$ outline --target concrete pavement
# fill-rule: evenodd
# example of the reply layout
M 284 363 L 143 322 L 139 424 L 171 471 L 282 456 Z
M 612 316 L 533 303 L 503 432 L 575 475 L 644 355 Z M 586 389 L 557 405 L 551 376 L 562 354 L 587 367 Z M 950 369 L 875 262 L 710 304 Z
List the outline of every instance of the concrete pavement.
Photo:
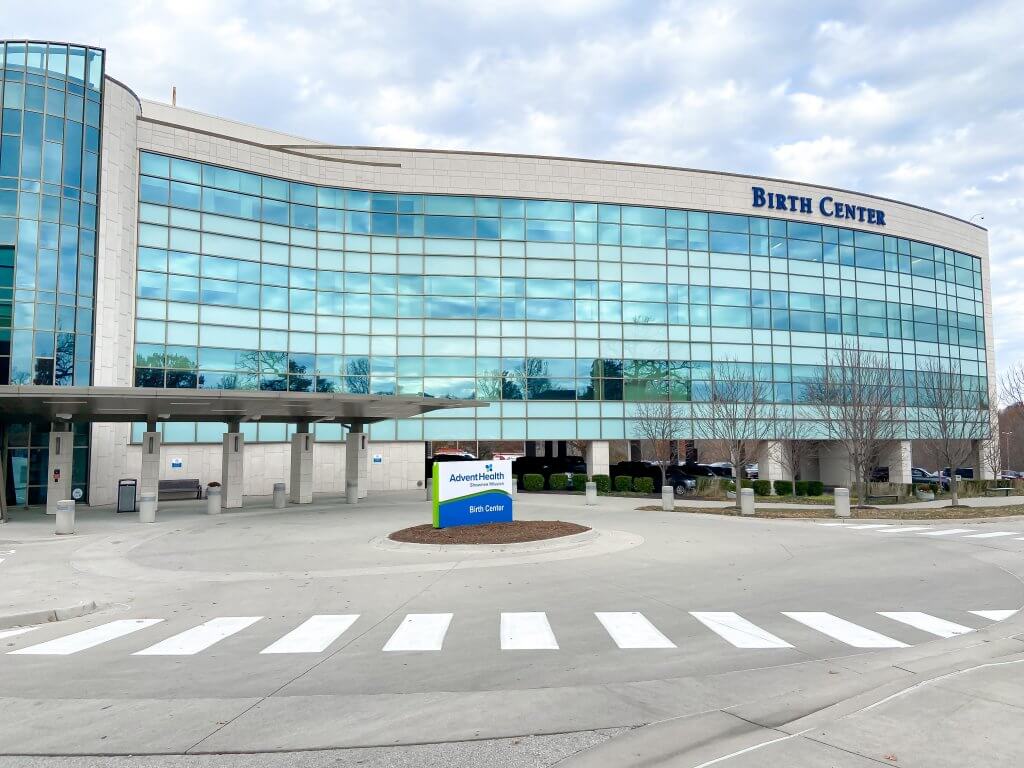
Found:
M 162 509 L 161 522 L 146 527 L 123 517 L 86 520 L 83 535 L 53 547 L 33 522 L 15 521 L 0 531 L 24 555 L 14 570 L 0 570 L 3 585 L 29 595 L 42 578 L 102 595 L 100 612 L 0 639 L 1 743 L 7 753 L 65 754 L 212 753 L 331 748 L 377 749 L 364 755 L 371 765 L 471 753 L 476 765 L 509 752 L 507 740 L 541 734 L 525 764 L 550 765 L 602 741 L 609 751 L 637 737 L 656 746 L 655 729 L 699 757 L 675 729 L 653 724 L 749 714 L 753 740 L 813 712 L 980 661 L 951 655 L 984 648 L 986 662 L 1019 652 L 1020 615 L 1002 615 L 1024 604 L 1020 567 L 1024 543 L 1015 536 L 986 539 L 921 535 L 926 531 L 840 530 L 811 521 L 755 520 L 636 511 L 637 499 L 608 499 L 594 509 L 568 499 L 520 497 L 519 516 L 584 522 L 598 532 L 588 544 L 466 554 L 378 546 L 381 535 L 425 519 L 427 505 L 411 494 L 383 495 L 354 509 L 330 503 L 275 512 L 262 509 L 213 517 Z M 355 617 L 345 630 L 304 652 L 262 653 L 304 626 L 308 643 L 313 616 Z M 411 624 L 449 615 L 437 644 L 385 650 Z M 84 648 L 80 635 L 138 619 L 153 623 Z M 537 644 L 537 627 L 545 644 L 524 647 L 504 642 L 509 631 Z M 727 725 L 706 747 L 729 747 L 734 728 Z M 225 620 L 253 620 L 221 638 Z M 1024 535 L 1024 523 L 1003 519 L 998 527 Z M 421 742 L 448 743 L 421 753 Z M 705 722 L 697 732 L 719 733 Z

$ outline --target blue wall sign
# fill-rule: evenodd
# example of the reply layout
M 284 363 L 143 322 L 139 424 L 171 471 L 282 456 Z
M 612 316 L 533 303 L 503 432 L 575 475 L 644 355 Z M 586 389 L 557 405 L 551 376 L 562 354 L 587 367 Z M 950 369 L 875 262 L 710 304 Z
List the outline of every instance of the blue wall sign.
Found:
M 886 226 L 885 214 L 883 210 L 854 205 L 835 200 L 833 196 L 824 196 L 815 201 L 810 197 L 766 191 L 763 187 L 752 186 L 752 207 L 806 214 L 817 213 L 824 217 L 854 221 L 881 226 Z
M 513 518 L 513 486 L 511 466 L 512 462 L 507 460 L 469 462 L 435 462 L 433 466 L 433 528 L 501 522 L 511 522 Z

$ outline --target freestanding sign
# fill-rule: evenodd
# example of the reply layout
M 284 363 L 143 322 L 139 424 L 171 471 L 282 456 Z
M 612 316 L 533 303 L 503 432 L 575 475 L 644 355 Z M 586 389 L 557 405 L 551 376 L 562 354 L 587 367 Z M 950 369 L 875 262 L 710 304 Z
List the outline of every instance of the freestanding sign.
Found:
M 505 460 L 467 462 L 435 462 L 433 466 L 433 528 L 501 522 L 511 522 L 513 518 L 513 485 L 511 461 Z

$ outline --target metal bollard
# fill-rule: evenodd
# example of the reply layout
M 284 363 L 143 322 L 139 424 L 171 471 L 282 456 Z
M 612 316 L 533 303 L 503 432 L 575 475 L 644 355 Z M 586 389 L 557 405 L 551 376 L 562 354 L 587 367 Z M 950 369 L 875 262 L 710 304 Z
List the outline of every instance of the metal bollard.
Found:
M 673 511 L 674 507 L 674 486 L 664 485 L 662 488 L 661 503 L 663 511 Z
M 427 477 L 424 484 L 424 490 L 425 492 L 424 497 L 427 502 L 432 502 L 433 498 L 432 487 L 432 477 Z
M 834 516 L 837 518 L 848 518 L 851 516 L 850 501 L 850 489 L 838 487 L 834 489 Z
M 214 486 L 216 487 L 207 487 L 207 515 L 216 515 L 221 513 L 222 488 Z
M 739 491 L 739 498 L 741 515 L 748 516 L 753 516 L 755 513 L 754 492 L 752 488 L 741 488 Z
M 75 533 L 75 500 L 59 500 L 57 504 L 55 523 L 55 533 L 58 535 L 69 535 Z
M 592 481 L 588 481 L 585 486 L 585 490 L 586 496 L 585 501 L 585 505 L 589 506 L 593 506 L 597 505 L 597 489 L 596 482 Z
M 286 497 L 286 483 L 274 483 L 273 488 L 273 508 L 278 509 L 285 508 L 287 502 Z
M 139 507 L 139 523 L 154 523 L 156 519 L 157 503 L 157 498 L 155 493 L 141 493 Z

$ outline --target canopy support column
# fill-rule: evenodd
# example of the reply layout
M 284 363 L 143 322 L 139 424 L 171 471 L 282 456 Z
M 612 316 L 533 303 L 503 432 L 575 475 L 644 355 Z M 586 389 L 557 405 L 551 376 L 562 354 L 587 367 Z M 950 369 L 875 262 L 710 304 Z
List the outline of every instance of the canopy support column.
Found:
M 70 422 L 53 422 L 49 436 L 47 483 L 47 496 L 46 513 L 56 515 L 58 501 L 72 499 L 71 494 L 73 455 L 73 435 Z
M 367 435 L 361 422 L 354 422 L 349 425 L 349 430 L 346 436 L 346 470 L 345 475 L 346 499 L 349 504 L 356 504 L 359 498 L 364 498 L 367 494 L 368 477 L 367 458 Z
M 158 491 L 161 462 L 161 452 L 162 444 L 161 433 L 156 431 L 154 422 L 150 422 L 143 436 L 142 445 L 141 470 L 139 488 L 139 495 L 153 493 L 158 505 Z
M 221 479 L 222 489 L 221 504 L 222 508 L 242 508 L 244 481 L 244 436 L 240 430 L 240 425 L 238 421 L 230 421 L 229 430 L 223 436 L 222 474 Z
M 309 422 L 300 422 L 291 438 L 289 497 L 290 502 L 298 504 L 307 504 L 312 502 L 313 492 L 313 463 L 314 435 L 310 433 Z

